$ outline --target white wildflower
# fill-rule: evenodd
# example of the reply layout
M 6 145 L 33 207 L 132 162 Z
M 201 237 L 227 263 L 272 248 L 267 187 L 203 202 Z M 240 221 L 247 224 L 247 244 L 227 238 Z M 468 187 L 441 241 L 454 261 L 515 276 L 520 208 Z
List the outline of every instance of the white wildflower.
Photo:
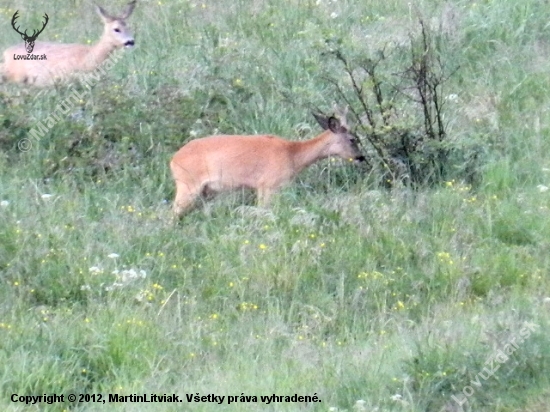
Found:
M 90 273 L 95 275 L 103 273 L 103 269 L 97 266 L 93 266 L 89 268 L 89 271 Z
M 1 207 L 5 207 L 9 206 L 9 201 L 5 200 L 3 200 L 0 203 L 0 205 Z
M 361 399 L 355 402 L 354 409 L 357 411 L 361 412 L 365 412 L 367 411 L 366 406 L 366 401 Z
M 108 256 L 109 258 L 114 259 L 119 258 L 120 256 L 119 254 L 115 253 L 110 253 Z
M 137 302 L 138 302 L 142 303 L 147 301 L 147 296 L 148 296 L 147 292 L 142 290 L 137 294 L 135 298 Z
M 143 270 L 136 271 L 135 269 L 130 269 L 128 270 L 123 270 L 120 274 L 120 278 L 124 283 L 137 279 L 141 278 L 142 279 L 146 278 L 146 272 Z
M 127 283 L 137 278 L 137 272 L 133 269 L 129 269 L 131 270 L 125 270 L 121 271 L 119 279 L 123 282 L 121 283 Z
M 42 194 L 41 197 L 42 199 L 47 200 L 54 196 L 53 194 Z
M 404 406 L 407 406 L 409 403 L 405 400 L 403 399 L 402 395 L 398 394 L 394 394 L 391 398 L 392 401 L 397 402 Z
M 123 287 L 131 283 L 137 279 L 145 279 L 147 275 L 145 270 L 128 269 L 120 270 L 115 270 L 111 272 L 116 278 L 115 282 L 110 286 L 105 289 L 109 291 L 118 288 Z
M 542 193 L 547 191 L 549 190 L 548 186 L 547 186 L 540 184 L 538 186 L 537 184 L 538 191 Z

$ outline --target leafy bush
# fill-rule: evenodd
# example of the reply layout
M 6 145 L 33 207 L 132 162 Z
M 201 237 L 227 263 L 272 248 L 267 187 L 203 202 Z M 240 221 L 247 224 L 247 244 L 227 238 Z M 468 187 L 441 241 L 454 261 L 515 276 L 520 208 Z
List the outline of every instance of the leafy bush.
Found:
M 458 69 L 445 62 L 445 35 L 431 30 L 423 19 L 419 18 L 419 33 L 410 32 L 408 45 L 386 46 L 367 56 L 364 52 L 350 58 L 340 43 L 328 42 L 328 51 L 323 52 L 339 63 L 344 76 L 332 75 L 325 77 L 341 102 L 349 107 L 369 158 L 370 167 L 379 182 L 385 186 L 392 186 L 399 182 L 413 186 L 436 184 L 455 176 L 473 182 L 478 175 L 479 147 L 455 140 L 447 133 L 447 121 L 444 111 L 446 100 L 456 98 L 452 95 L 444 96 L 443 86 Z

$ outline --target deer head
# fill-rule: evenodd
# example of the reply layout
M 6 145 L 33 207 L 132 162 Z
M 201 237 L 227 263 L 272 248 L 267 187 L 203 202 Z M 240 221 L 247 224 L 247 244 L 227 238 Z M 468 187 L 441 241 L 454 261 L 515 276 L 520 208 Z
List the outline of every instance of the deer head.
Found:
M 44 16 L 45 20 L 42 27 L 39 31 L 33 30 L 33 34 L 31 36 L 27 35 L 27 30 L 24 32 L 19 31 L 19 26 L 17 27 L 15 26 L 16 20 L 19 16 L 18 15 L 18 11 L 16 11 L 12 18 L 12 26 L 15 31 L 20 34 L 22 38 L 25 42 L 25 46 L 27 53 L 31 54 L 34 48 L 35 41 L 39 34 L 43 31 L 47 24 L 49 19 L 48 15 L 45 12 Z
M 332 132 L 332 137 L 330 141 L 330 155 L 335 155 L 352 160 L 358 163 L 366 161 L 366 158 L 362 155 L 358 145 L 360 142 L 351 131 L 346 121 L 347 109 L 343 112 L 335 108 L 335 115 L 328 117 L 321 114 L 312 113 L 319 124 L 323 129 Z
M 111 15 L 98 5 L 96 5 L 96 9 L 103 21 L 105 26 L 104 31 L 104 40 L 118 47 L 134 47 L 134 39 L 126 25 L 126 20 L 132 13 L 136 4 L 136 0 L 134 0 L 129 3 L 128 4 L 120 16 Z

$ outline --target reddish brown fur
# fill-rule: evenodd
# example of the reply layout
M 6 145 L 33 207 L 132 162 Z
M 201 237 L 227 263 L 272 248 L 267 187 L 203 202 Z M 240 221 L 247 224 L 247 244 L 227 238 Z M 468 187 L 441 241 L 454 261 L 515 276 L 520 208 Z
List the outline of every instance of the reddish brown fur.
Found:
M 3 56 L 4 62 L 1 70 L 2 78 L 6 81 L 35 85 L 40 87 L 49 86 L 60 80 L 64 80 L 74 73 L 92 71 L 108 58 L 115 49 L 134 45 L 134 40 L 126 25 L 125 21 L 134 10 L 135 0 L 128 4 L 121 17 L 110 16 L 102 7 L 97 7 L 97 11 L 104 23 L 104 32 L 99 42 L 91 46 L 79 44 L 65 44 L 36 41 L 32 54 L 40 55 L 46 54 L 48 60 L 14 60 L 14 54 L 22 55 L 27 54 L 24 42 L 6 49 Z
M 320 159 L 333 155 L 347 159 L 364 160 L 360 153 L 355 140 L 344 125 L 334 117 L 328 119 L 318 117 L 319 122 L 328 128 L 315 138 L 305 141 L 290 141 L 271 135 L 246 136 L 240 135 L 217 135 L 193 140 L 182 147 L 172 158 L 170 166 L 176 185 L 176 193 L 174 208 L 175 215 L 180 215 L 193 207 L 197 198 L 209 194 L 241 188 L 249 188 L 257 191 L 258 204 L 263 205 L 268 204 L 272 194 L 282 186 L 288 183 L 302 170 Z

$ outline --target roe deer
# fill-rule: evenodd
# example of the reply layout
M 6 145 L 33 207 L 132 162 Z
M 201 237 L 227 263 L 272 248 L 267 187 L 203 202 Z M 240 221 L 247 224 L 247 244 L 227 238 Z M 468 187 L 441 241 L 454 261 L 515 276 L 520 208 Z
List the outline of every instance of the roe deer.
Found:
M 1 71 L 3 80 L 18 83 L 30 84 L 41 87 L 55 84 L 57 81 L 64 80 L 75 73 L 92 71 L 108 58 L 113 51 L 124 46 L 129 47 L 134 46 L 134 38 L 127 28 L 125 20 L 130 16 L 136 4 L 136 0 L 132 0 L 126 7 L 122 15 L 118 17 L 110 15 L 101 6 L 96 6 L 97 12 L 104 22 L 104 31 L 102 36 L 96 44 L 92 45 L 51 43 L 37 41 L 32 52 L 37 55 L 45 55 L 47 59 L 39 60 L 25 60 L 23 55 L 27 53 L 30 45 L 28 41 L 34 41 L 39 33 L 35 33 L 30 37 L 15 27 L 15 20 L 19 17 L 16 12 L 12 19 L 12 26 L 24 39 L 26 43 L 10 47 L 4 53 L 4 62 Z M 44 28 L 48 20 L 45 14 L 46 21 Z
M 306 141 L 290 141 L 271 135 L 245 136 L 241 135 L 218 135 L 192 140 L 181 148 L 173 157 L 170 163 L 170 167 L 176 186 L 176 194 L 173 208 L 175 215 L 179 216 L 193 208 L 195 202 L 198 197 L 239 188 L 247 188 L 256 190 L 258 204 L 262 206 L 267 205 L 273 193 L 289 182 L 303 169 L 321 159 L 334 155 L 359 162 L 365 160 L 358 147 L 356 138 L 349 131 L 344 118 L 328 117 L 314 114 L 315 118 L 324 130 L 319 136 Z

